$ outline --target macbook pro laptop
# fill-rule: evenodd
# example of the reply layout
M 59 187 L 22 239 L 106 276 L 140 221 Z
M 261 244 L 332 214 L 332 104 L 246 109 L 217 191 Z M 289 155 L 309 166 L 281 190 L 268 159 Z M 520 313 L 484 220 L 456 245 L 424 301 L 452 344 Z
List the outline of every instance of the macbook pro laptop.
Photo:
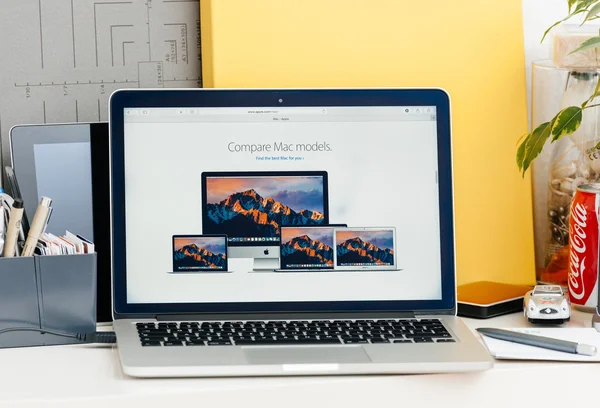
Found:
M 441 89 L 173 90 L 132 90 L 115 91 L 110 100 L 112 217 L 113 311 L 121 366 L 126 374 L 139 377 L 292 375 L 449 372 L 483 370 L 492 366 L 492 359 L 478 339 L 456 315 L 456 294 L 449 96 Z M 394 264 L 401 268 L 376 274 L 372 270 L 325 273 L 255 273 L 251 271 L 279 268 L 281 252 L 280 231 L 282 225 L 322 225 L 339 219 L 348 225 L 395 227 Z M 189 234 L 227 235 L 228 273 L 173 273 L 173 236 Z M 372 237 L 374 244 L 386 246 L 386 237 Z
M 280 232 L 281 241 L 280 248 L 280 268 L 276 271 L 285 272 L 317 272 L 321 271 L 325 272 L 334 271 L 334 227 L 343 227 L 347 226 L 343 224 L 330 225 L 316 225 L 290 226 L 280 226 Z

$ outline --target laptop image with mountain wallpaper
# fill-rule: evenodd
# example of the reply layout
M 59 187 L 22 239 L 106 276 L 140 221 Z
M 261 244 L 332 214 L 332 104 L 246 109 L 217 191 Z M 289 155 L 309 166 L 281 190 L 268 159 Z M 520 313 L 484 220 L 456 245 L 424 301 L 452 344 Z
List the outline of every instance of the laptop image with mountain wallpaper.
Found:
M 335 225 L 314 225 L 292 226 L 281 226 L 280 241 L 281 241 L 280 256 L 280 269 L 277 271 L 286 272 L 307 272 L 334 271 L 334 233 L 335 227 L 344 227 L 347 225 L 341 224 Z
M 449 96 L 440 89 L 174 90 L 135 90 L 116 91 L 110 98 L 113 310 L 120 362 L 126 374 L 137 377 L 236 376 L 449 372 L 482 370 L 492 367 L 491 356 L 456 314 L 456 296 Z
M 395 228 L 391 227 L 377 228 L 336 228 L 334 232 L 335 247 L 334 256 L 334 268 L 337 270 L 353 270 L 357 271 L 372 270 L 377 270 L 381 271 L 390 270 L 397 270 L 397 261 L 398 257 L 396 252 L 395 235 Z

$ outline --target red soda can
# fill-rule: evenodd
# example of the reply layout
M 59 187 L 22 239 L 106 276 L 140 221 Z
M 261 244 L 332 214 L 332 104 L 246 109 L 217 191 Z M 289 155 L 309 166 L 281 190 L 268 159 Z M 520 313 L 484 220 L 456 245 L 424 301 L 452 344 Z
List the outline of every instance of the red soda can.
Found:
M 600 183 L 584 184 L 578 186 L 570 208 L 569 231 L 569 257 L 568 286 L 571 303 L 578 309 L 594 313 L 598 300 L 598 277 L 600 252 L 599 241 Z

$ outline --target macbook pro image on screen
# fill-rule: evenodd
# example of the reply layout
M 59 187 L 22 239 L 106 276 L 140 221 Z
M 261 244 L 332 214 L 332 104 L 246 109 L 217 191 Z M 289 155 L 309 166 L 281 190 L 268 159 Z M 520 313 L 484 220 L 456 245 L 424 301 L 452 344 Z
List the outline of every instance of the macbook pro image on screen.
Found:
M 330 271 L 334 271 L 334 227 L 346 227 L 342 224 L 334 224 L 336 225 L 316 226 L 281 226 L 280 267 L 278 271 L 299 272 L 307 272 Z

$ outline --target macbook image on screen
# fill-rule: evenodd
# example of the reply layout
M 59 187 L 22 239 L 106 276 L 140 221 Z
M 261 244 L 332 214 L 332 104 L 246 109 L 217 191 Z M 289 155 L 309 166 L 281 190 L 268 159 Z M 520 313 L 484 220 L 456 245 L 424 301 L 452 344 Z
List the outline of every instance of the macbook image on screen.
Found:
M 206 235 L 175 235 L 173 238 L 173 272 L 228 272 L 227 245 L 227 238 L 223 235 L 219 236 L 215 235 L 210 236 Z
M 334 271 L 334 265 L 333 245 L 334 237 L 334 228 L 347 226 L 342 224 L 319 226 L 281 226 L 280 270 L 277 271 L 315 272 L 322 271 Z
M 397 270 L 397 265 L 395 228 L 391 227 L 381 228 L 335 228 L 334 237 L 335 246 L 334 259 L 334 264 L 336 269 L 345 270 Z

